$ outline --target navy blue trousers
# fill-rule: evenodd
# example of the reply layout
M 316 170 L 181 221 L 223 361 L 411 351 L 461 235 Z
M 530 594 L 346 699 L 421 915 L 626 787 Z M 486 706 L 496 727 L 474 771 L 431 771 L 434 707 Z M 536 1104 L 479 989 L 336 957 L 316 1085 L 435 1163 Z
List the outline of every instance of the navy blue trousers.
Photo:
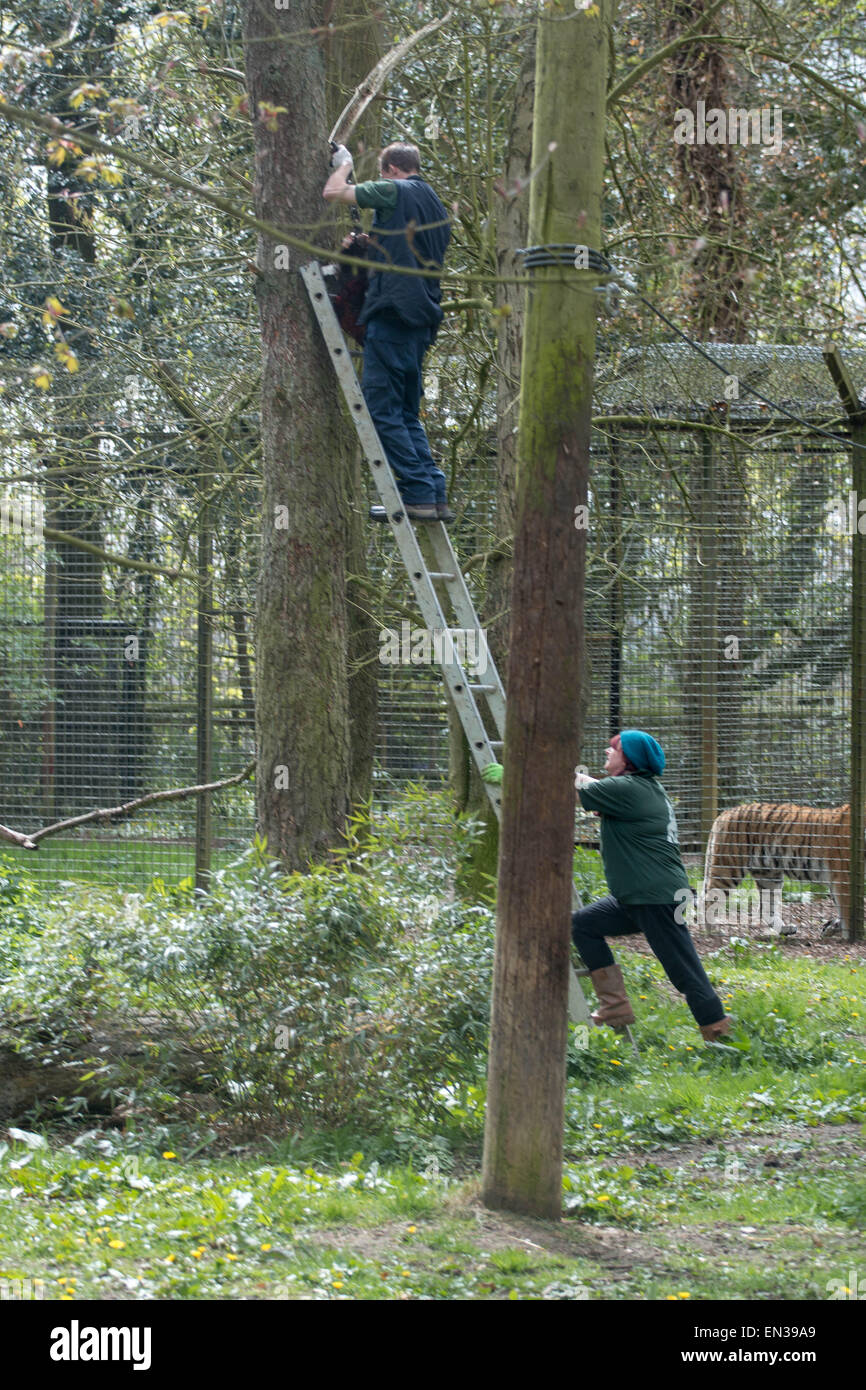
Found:
M 373 316 L 365 328 L 362 388 L 365 400 L 391 467 L 396 476 L 401 497 L 410 504 L 444 503 L 446 499 L 446 478 L 433 459 L 427 437 L 418 417 L 423 393 L 422 371 L 424 355 L 430 344 L 430 329 L 414 329 Z
M 725 1016 L 724 1007 L 706 975 L 687 927 L 675 920 L 676 905 L 623 905 L 611 895 L 575 912 L 572 917 L 572 939 L 586 967 L 592 971 L 614 964 L 614 958 L 606 942 L 606 937 L 643 933 L 674 987 L 685 996 L 686 1002 L 699 1026 L 716 1022 Z

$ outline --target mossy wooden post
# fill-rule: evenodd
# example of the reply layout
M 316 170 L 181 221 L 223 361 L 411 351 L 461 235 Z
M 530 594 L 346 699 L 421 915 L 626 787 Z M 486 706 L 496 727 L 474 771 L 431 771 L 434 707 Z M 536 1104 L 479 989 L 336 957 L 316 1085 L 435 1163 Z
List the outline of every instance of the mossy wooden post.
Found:
M 611 439 L 609 449 L 609 500 L 611 524 L 613 530 L 610 551 L 614 574 L 610 587 L 609 606 L 610 641 L 609 650 L 609 699 L 608 730 L 611 737 L 616 736 L 622 727 L 622 648 L 625 618 L 623 571 L 624 556 L 622 498 L 622 475 L 619 462 L 619 449 L 616 439 Z
M 850 853 L 850 913 L 848 940 L 855 941 L 862 939 L 864 934 L 864 809 L 866 805 L 866 689 L 866 534 L 861 534 L 859 524 L 852 537 L 852 619 L 851 686 L 851 780 Z M 851 422 L 853 447 L 852 452 L 853 487 L 858 501 L 866 496 L 866 414 L 861 410 Z
M 864 806 L 866 802 L 866 629 L 866 534 L 861 534 L 859 504 L 866 495 L 866 409 L 861 402 L 838 349 L 831 344 L 824 349 L 824 357 L 849 418 L 852 443 L 852 485 L 855 500 L 853 533 L 851 539 L 852 573 L 851 615 L 850 855 L 849 868 L 850 874 L 848 940 L 862 940 L 864 905 Z
M 492 293 L 497 310 L 496 381 L 496 441 L 497 469 L 495 533 L 500 542 L 486 562 L 486 592 L 482 616 L 488 647 L 504 683 L 507 675 L 512 569 L 511 537 L 514 531 L 514 517 L 520 377 L 524 318 L 524 287 L 514 281 L 521 268 L 517 249 L 527 244 L 529 194 L 494 199 L 496 263 L 500 277 Z M 461 726 L 456 719 L 451 724 L 453 738 L 451 763 L 453 787 L 459 814 L 478 817 L 485 827 L 458 869 L 457 883 L 460 893 L 471 898 L 485 897 L 498 870 L 499 820 L 484 790 Z M 508 191 L 526 185 L 532 169 L 532 127 L 536 55 L 534 39 L 517 30 L 513 42 L 525 46 L 515 89 L 503 176 L 503 185 Z
M 574 770 L 579 754 L 586 528 L 576 525 L 576 507 L 586 506 L 597 296 L 593 295 L 594 276 L 579 269 L 557 266 L 534 269 L 527 305 L 521 378 L 515 543 L 496 944 L 482 1196 L 487 1205 L 555 1219 L 560 1216 L 575 791 Z M 559 243 L 600 249 L 609 0 L 580 11 L 564 0 L 539 12 L 529 242 L 534 245 Z

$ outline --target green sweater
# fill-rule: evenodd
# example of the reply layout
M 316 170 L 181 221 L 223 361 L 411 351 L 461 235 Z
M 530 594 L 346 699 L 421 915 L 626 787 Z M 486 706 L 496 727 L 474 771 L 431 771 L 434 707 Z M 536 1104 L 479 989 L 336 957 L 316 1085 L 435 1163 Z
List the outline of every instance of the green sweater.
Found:
M 624 775 L 606 778 L 578 790 L 581 802 L 586 809 L 598 812 L 601 818 L 601 851 L 605 874 L 611 894 L 624 905 L 674 904 L 677 890 L 690 887 L 680 854 L 676 818 L 670 801 L 658 777 Z

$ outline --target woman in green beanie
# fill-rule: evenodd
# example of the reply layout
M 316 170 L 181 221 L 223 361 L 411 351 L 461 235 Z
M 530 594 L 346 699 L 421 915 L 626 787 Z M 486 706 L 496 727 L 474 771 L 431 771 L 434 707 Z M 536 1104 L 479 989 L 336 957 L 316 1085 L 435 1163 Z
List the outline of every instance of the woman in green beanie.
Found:
M 703 968 L 683 918 L 683 904 L 692 894 L 680 854 L 675 812 L 659 779 L 666 763 L 659 742 L 642 730 L 628 729 L 611 739 L 605 762 L 606 777 L 598 780 L 579 773 L 575 781 L 582 806 L 601 817 L 601 853 L 610 895 L 572 914 L 572 939 L 590 973 L 600 1006 L 592 1015 L 593 1022 L 619 1028 L 635 1021 L 620 972 L 605 938 L 642 932 L 675 988 L 683 994 L 705 1040 L 711 1043 L 730 1032 L 730 1021 Z

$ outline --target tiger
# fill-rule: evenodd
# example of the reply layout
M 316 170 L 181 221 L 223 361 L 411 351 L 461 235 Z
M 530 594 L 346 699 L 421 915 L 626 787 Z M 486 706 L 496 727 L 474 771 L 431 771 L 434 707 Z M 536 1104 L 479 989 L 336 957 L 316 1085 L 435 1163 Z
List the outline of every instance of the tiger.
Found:
M 717 916 L 718 898 L 751 874 L 760 893 L 760 920 L 775 934 L 787 936 L 797 933 L 796 924 L 786 924 L 781 914 L 783 876 L 827 885 L 831 890 L 839 917 L 823 926 L 822 937 L 841 931 L 847 939 L 849 928 L 849 864 L 850 806 L 820 809 L 792 804 L 749 803 L 723 811 L 713 822 L 707 846 L 704 876 L 699 899 L 699 920 L 713 926 L 726 921 L 726 915 Z

